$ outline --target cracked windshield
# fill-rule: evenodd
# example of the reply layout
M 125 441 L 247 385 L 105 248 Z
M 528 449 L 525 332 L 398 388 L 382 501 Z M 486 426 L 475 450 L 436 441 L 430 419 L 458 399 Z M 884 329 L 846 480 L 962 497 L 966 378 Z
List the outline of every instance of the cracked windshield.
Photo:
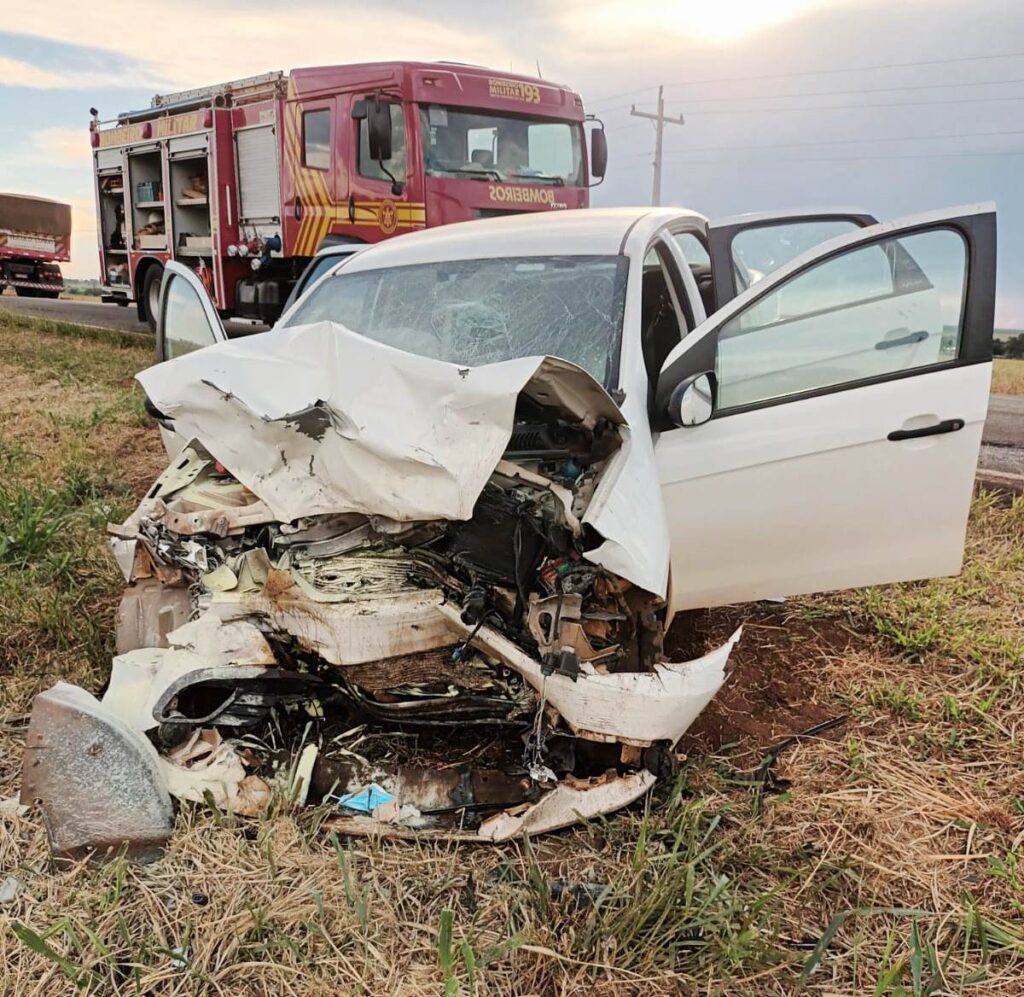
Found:
M 293 326 L 326 320 L 333 321 L 374 340 L 416 355 L 473 366 L 526 356 L 552 355 L 574 362 L 609 387 L 623 314 L 627 263 L 623 257 L 526 257 L 446 262 L 341 274 L 319 284 L 286 324 Z
M 547 120 L 540 121 L 500 114 L 471 112 L 434 105 L 420 108 L 426 173 L 432 176 L 466 176 L 483 179 L 561 185 L 579 185 L 583 183 L 579 128 L 577 124 Z

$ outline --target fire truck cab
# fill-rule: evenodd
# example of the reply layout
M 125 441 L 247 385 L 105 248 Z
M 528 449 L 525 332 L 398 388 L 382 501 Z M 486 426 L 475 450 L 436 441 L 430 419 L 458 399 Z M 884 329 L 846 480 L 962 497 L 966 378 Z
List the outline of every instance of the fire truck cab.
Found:
M 538 79 L 448 63 L 391 62 L 278 71 L 217 86 L 153 97 L 150 107 L 103 122 L 94 108 L 90 129 L 96 185 L 99 248 L 105 300 L 124 305 L 136 301 L 140 316 L 154 324 L 164 266 L 174 259 L 196 270 L 221 314 L 268 323 L 276 320 L 296 279 L 320 247 L 334 243 L 372 243 L 415 229 L 484 217 L 588 206 L 590 179 L 603 177 L 607 156 L 603 128 L 594 121 L 587 146 L 583 102 L 573 90 Z

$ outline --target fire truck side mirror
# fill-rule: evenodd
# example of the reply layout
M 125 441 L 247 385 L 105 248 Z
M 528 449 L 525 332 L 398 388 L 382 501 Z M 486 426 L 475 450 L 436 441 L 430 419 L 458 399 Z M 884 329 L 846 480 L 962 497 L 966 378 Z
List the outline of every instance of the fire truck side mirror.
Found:
M 392 133 L 390 107 L 388 103 L 379 99 L 369 99 L 364 102 L 364 113 L 367 120 L 367 126 L 369 153 L 371 158 L 380 163 L 390 160 L 392 155 Z
M 606 173 L 608 152 L 606 135 L 603 126 L 591 130 L 591 144 L 590 167 L 592 178 L 603 178 Z

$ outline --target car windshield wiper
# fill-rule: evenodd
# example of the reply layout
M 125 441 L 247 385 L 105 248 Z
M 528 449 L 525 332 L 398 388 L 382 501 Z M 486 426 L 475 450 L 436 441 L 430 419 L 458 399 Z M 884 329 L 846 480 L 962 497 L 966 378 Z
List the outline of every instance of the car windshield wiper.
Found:
M 476 179 L 488 180 L 493 179 L 501 182 L 503 179 L 498 171 L 484 168 L 452 167 L 442 167 L 428 167 L 427 172 L 432 175 L 447 174 L 452 173 L 470 176 Z
M 548 182 L 556 186 L 565 186 L 565 179 L 561 176 L 536 173 L 510 173 L 509 176 L 517 178 L 544 182 Z

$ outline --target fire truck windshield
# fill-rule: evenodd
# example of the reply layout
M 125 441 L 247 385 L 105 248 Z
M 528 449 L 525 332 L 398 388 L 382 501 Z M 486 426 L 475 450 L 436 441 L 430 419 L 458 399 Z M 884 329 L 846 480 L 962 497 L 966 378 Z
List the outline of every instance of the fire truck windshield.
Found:
M 579 186 L 583 184 L 580 130 L 578 123 L 469 110 L 437 105 L 421 105 L 420 114 L 426 173 L 430 176 L 468 177 L 525 183 Z

